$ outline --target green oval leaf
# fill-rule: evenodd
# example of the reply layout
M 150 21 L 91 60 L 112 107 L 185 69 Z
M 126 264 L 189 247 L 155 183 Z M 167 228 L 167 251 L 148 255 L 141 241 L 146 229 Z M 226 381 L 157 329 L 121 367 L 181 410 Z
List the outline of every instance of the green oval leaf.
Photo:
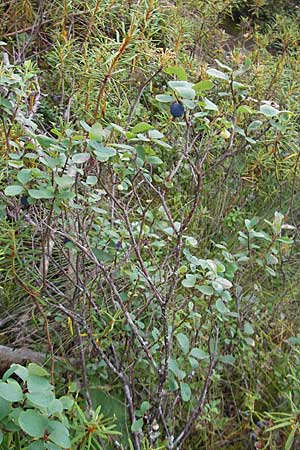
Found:
M 173 89 L 179 94 L 179 96 L 185 99 L 192 100 L 195 98 L 196 94 L 196 93 L 193 88 L 189 87 L 177 87 Z
M 223 315 L 225 315 L 229 313 L 230 312 L 228 308 L 226 306 L 224 302 L 220 299 L 218 299 L 216 303 L 216 308 L 218 311 L 219 312 Z
M 140 133 L 143 133 L 147 131 L 152 130 L 154 127 L 144 122 L 141 122 L 137 124 L 131 129 L 131 132 L 134 134 Z
M 96 141 L 90 140 L 89 142 L 89 146 L 94 152 L 98 161 L 102 162 L 106 162 L 107 161 L 111 158 L 117 154 L 115 153 L 117 153 L 115 149 L 111 147 L 106 147 L 104 146 L 100 143 Z
M 208 99 L 206 98 L 204 99 L 205 105 L 205 109 L 214 111 L 218 111 L 218 106 L 214 103 Z
M 190 387 L 187 383 L 181 382 L 180 383 L 180 391 L 181 397 L 184 402 L 188 402 L 190 400 L 191 396 L 191 391 Z
M 194 287 L 197 279 L 197 276 L 193 274 L 187 274 L 185 279 L 182 281 L 182 285 L 187 288 L 191 288 Z
M 198 348 L 193 348 L 190 353 L 191 356 L 199 360 L 208 359 L 209 357 L 209 355 L 205 352 L 202 350 Z
M 267 104 L 262 104 L 260 108 L 260 112 L 267 117 L 273 117 L 279 114 L 281 112 L 272 106 Z
M 18 402 L 23 400 L 23 393 L 21 388 L 17 382 L 13 380 L 9 380 L 5 383 L 0 381 L 0 397 L 8 401 L 13 402 Z
M 131 426 L 131 431 L 134 432 L 139 432 L 142 428 L 144 423 L 143 418 L 141 418 L 139 419 L 134 421 Z
M 47 417 L 36 411 L 32 409 L 27 409 L 29 410 L 24 411 L 20 414 L 18 422 L 23 431 L 30 436 L 35 437 L 43 437 L 46 429 L 48 425 L 48 421 Z
M 164 69 L 164 72 L 170 75 L 176 75 L 179 80 L 187 80 L 187 74 L 184 68 L 179 66 L 172 66 Z
M 11 402 L 7 401 L 0 397 L 0 421 L 9 414 L 9 413 L 11 409 Z
M 210 80 L 203 80 L 193 85 L 193 89 L 198 93 L 200 93 L 204 91 L 212 89 L 214 85 L 212 81 Z
M 96 123 L 90 128 L 89 133 L 89 138 L 93 140 L 100 141 L 102 140 L 103 136 L 103 129 L 100 123 Z
M 54 198 L 54 193 L 52 189 L 43 188 L 41 189 L 30 189 L 29 188 L 28 193 L 31 198 L 38 199 L 49 199 Z
M 34 375 L 42 377 L 45 376 L 49 376 L 49 374 L 47 370 L 35 363 L 30 363 L 28 366 L 28 374 L 30 375 Z
M 29 182 L 32 178 L 32 170 L 30 169 L 21 169 L 18 174 L 17 177 L 18 181 L 23 184 L 25 184 Z
M 202 286 L 198 286 L 197 289 L 203 294 L 207 296 L 210 296 L 214 294 L 214 291 L 212 287 L 207 285 L 200 285 Z
M 29 375 L 27 379 L 27 386 L 28 390 L 30 393 L 34 392 L 47 391 L 51 391 L 54 387 L 49 383 L 47 379 L 43 377 L 34 375 Z
M 77 153 L 72 156 L 72 161 L 76 164 L 81 164 L 87 162 L 89 160 L 90 156 L 88 153 Z
M 184 354 L 188 354 L 190 346 L 189 339 L 186 335 L 182 333 L 178 333 L 176 336 L 177 341 L 180 347 Z
M 61 176 L 55 176 L 54 179 L 57 184 L 60 188 L 68 188 L 72 186 L 75 182 L 75 178 L 72 177 L 68 175 L 63 175 Z
M 174 97 L 170 95 L 164 94 L 160 94 L 155 96 L 156 100 L 162 103 L 169 103 L 173 101 L 174 101 Z
M 24 192 L 24 190 L 23 186 L 19 185 L 10 185 L 5 188 L 4 192 L 6 196 L 16 196 Z
M 57 421 L 49 421 L 50 425 L 50 429 L 51 433 L 50 432 L 49 438 L 53 443 L 63 448 L 64 449 L 68 449 L 72 446 L 71 445 L 69 437 L 69 432 L 67 428 L 61 423 Z
M 207 74 L 213 77 L 224 80 L 228 81 L 229 79 L 228 75 L 226 74 L 225 73 L 213 68 L 209 68 L 207 71 Z
M 47 392 L 41 391 L 43 392 L 38 391 L 40 392 L 36 392 L 28 393 L 26 394 L 26 398 L 34 405 L 43 408 L 47 408 L 51 403 L 54 399 L 54 395 L 51 391 Z

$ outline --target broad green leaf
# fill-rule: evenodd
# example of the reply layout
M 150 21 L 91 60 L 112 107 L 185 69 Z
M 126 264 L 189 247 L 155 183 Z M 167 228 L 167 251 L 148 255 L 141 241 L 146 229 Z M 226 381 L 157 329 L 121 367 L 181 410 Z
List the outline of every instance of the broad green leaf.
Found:
M 189 340 L 189 339 L 186 335 L 182 333 L 178 333 L 176 336 L 177 341 L 180 347 L 184 354 L 188 354 L 190 345 Z
M 155 139 L 154 142 L 158 145 L 162 147 L 167 149 L 171 149 L 173 147 L 166 142 L 160 139 Z
M 106 147 L 104 146 L 100 143 L 99 142 L 90 140 L 89 143 L 89 147 L 91 147 L 95 154 L 98 161 L 103 162 L 105 162 L 117 154 L 116 150 L 114 148 L 110 147 Z
M 191 391 L 190 387 L 187 383 L 181 382 L 180 383 L 180 391 L 181 397 L 184 402 L 188 402 L 190 400 L 191 396 Z
M 144 122 L 140 122 L 134 126 L 131 130 L 131 132 L 135 134 L 139 133 L 143 133 L 147 131 L 152 130 L 154 127 L 151 125 Z
M 204 101 L 205 103 L 205 109 L 214 111 L 218 111 L 218 106 L 214 103 L 205 97 Z
M 0 95 L 0 107 L 3 107 L 9 109 L 7 110 L 11 110 L 13 106 L 11 102 L 5 98 Z
M 254 334 L 254 330 L 251 324 L 247 321 L 244 324 L 244 333 L 248 335 L 252 335 Z
M 185 88 L 192 88 L 193 85 L 194 84 L 186 81 L 173 80 L 168 82 L 168 86 L 172 88 L 172 89 Z
M 186 374 L 185 372 L 180 369 L 176 360 L 172 358 L 170 358 L 169 363 L 169 368 L 179 380 L 183 380 L 185 378 Z
M 213 77 L 224 80 L 228 81 L 229 79 L 228 75 L 223 72 L 213 68 L 209 68 L 207 71 L 207 74 Z
M 27 384 L 28 390 L 30 393 L 43 391 L 45 392 L 50 391 L 54 388 L 53 387 L 46 378 L 42 376 L 30 375 L 29 375 L 27 379 Z
M 281 112 L 272 106 L 267 104 L 262 104 L 260 108 L 260 112 L 267 117 L 272 117 L 276 116 Z
M 141 418 L 139 419 L 134 421 L 131 426 L 131 431 L 134 432 L 140 432 L 138 431 L 142 430 L 144 422 L 143 418 Z
M 254 347 L 255 347 L 255 340 L 249 337 L 247 337 L 246 336 L 245 341 L 249 346 Z
M 191 100 L 182 98 L 181 101 L 182 104 L 189 109 L 193 109 L 197 106 L 197 102 L 195 100 Z
M 149 130 L 148 133 L 147 133 L 150 139 L 160 139 L 164 137 L 164 135 L 162 133 L 155 129 L 151 129 L 153 130 Z
M 156 100 L 162 103 L 169 103 L 174 101 L 174 97 L 170 95 L 162 94 L 156 95 Z
M 68 175 L 63 175 L 61 176 L 56 176 L 55 175 L 54 180 L 60 188 L 70 188 L 75 182 L 75 178 Z
M 123 127 L 117 124 L 111 122 L 110 125 L 110 127 L 119 132 L 123 134 L 126 134 L 126 132 Z
M 178 87 L 174 88 L 179 95 L 181 97 L 185 99 L 192 100 L 195 98 L 196 94 L 196 93 L 192 87 Z
M 197 280 L 197 276 L 194 274 L 187 274 L 185 279 L 182 281 L 182 285 L 187 288 L 190 288 L 194 287 Z
M 230 289 L 232 287 L 232 283 L 228 280 L 222 277 L 218 277 L 215 279 L 215 283 L 216 282 L 222 285 L 223 289 Z
M 179 80 L 187 80 L 187 74 L 184 68 L 179 66 L 172 66 L 164 69 L 164 72 L 170 75 L 176 75 Z
M 200 93 L 204 91 L 212 89 L 214 85 L 212 81 L 208 79 L 207 80 L 203 80 L 193 85 L 193 89 L 198 93 Z
M 91 129 L 91 127 L 84 121 L 79 121 L 80 124 L 85 131 L 89 132 Z
M 50 391 L 37 391 L 39 392 L 34 392 L 25 394 L 27 399 L 34 405 L 43 408 L 47 408 L 51 403 L 54 399 L 54 394 Z
M 232 72 L 232 68 L 227 65 L 226 65 L 217 59 L 215 59 L 215 61 L 220 68 L 221 66 L 221 68 L 226 70 L 230 72 Z
M 72 161 L 76 164 L 81 164 L 86 162 L 90 159 L 90 155 L 87 153 L 77 153 L 72 156 Z
M 223 363 L 224 364 L 234 365 L 235 363 L 235 357 L 231 355 L 222 355 L 219 357 L 219 361 Z
M 239 82 L 233 81 L 232 84 L 233 89 L 237 90 L 246 88 L 247 86 L 244 84 Z
M 199 363 L 198 360 L 190 356 L 189 355 L 188 359 L 190 363 L 193 370 L 197 369 L 199 367 Z
M 29 182 L 32 178 L 32 170 L 30 169 L 21 169 L 18 173 L 17 178 L 20 183 L 25 184 Z
M 16 381 L 12 380 L 8 380 L 7 382 L 0 382 L 0 397 L 8 401 L 13 402 L 18 402 L 23 400 L 23 394 L 22 390 L 20 386 Z
M 3 440 L 3 434 L 1 430 L 0 431 L 0 444 L 2 444 Z
M 98 180 L 96 176 L 88 176 L 86 180 L 86 183 L 90 185 L 94 185 L 97 184 L 97 183 Z
M 250 114 L 254 114 L 256 112 L 253 109 L 246 105 L 240 105 L 237 110 L 237 112 L 242 114 L 246 113 Z
M 35 363 L 30 363 L 28 366 L 28 371 L 29 375 L 34 375 L 42 377 L 47 377 L 49 376 L 49 372 L 47 370 Z
M 6 400 L 1 397 L 0 398 L 0 421 L 2 421 L 2 419 L 8 415 L 11 409 L 11 402 Z
M 201 360 L 205 359 L 209 359 L 209 355 L 205 352 L 202 350 L 198 348 L 193 348 L 190 353 L 191 356 L 197 359 Z
M 214 294 L 214 291 L 212 287 L 207 285 L 199 285 L 201 286 L 197 286 L 197 290 L 198 290 L 203 294 L 207 296 L 210 296 Z
M 143 416 L 148 409 L 149 411 L 150 405 L 150 403 L 148 401 L 144 401 L 144 403 L 143 401 L 140 407 L 140 410 L 142 414 Z
M 71 445 L 69 437 L 69 432 L 67 428 L 61 423 L 57 421 L 49 421 L 50 425 L 49 428 L 50 432 L 49 439 L 55 444 L 63 448 L 64 449 L 68 449 L 72 446 Z
M 229 313 L 230 311 L 226 306 L 224 302 L 220 299 L 218 299 L 216 303 L 216 308 L 218 311 L 219 312 L 223 315 L 225 315 Z
M 15 406 L 17 407 L 12 408 L 10 413 L 9 418 L 10 419 L 16 424 L 18 423 L 18 420 L 20 415 L 23 410 L 24 409 L 19 406 Z
M 19 364 L 12 364 L 10 368 L 5 372 L 2 378 L 3 381 L 5 381 L 14 373 L 17 375 L 24 381 L 26 380 L 28 376 L 28 372 L 27 368 Z
M 159 165 L 163 164 L 163 162 L 159 157 L 155 156 L 147 156 L 146 158 L 146 162 L 147 162 L 154 165 Z
M 89 131 L 89 138 L 92 140 L 101 141 L 103 137 L 103 129 L 100 123 L 95 123 L 91 128 Z
M 50 189 L 43 188 L 41 189 L 30 189 L 29 188 L 28 193 L 31 198 L 38 199 L 49 199 L 54 198 L 54 193 L 52 188 Z
M 20 414 L 18 422 L 23 431 L 30 436 L 38 438 L 39 437 L 43 437 L 48 426 L 48 418 L 37 411 L 32 409 L 27 409 L 29 410 L 24 411 Z
M 173 392 L 177 391 L 179 388 L 179 386 L 177 382 L 173 376 L 174 375 L 170 375 L 169 380 L 169 386 L 168 386 L 170 391 Z
M 47 137 L 48 136 L 40 135 L 36 135 L 35 138 L 42 147 L 48 148 L 52 145 L 56 145 L 57 143 L 57 141 L 55 139 Z
M 19 185 L 10 185 L 5 188 L 4 192 L 6 196 L 16 196 L 24 192 L 24 190 L 23 186 Z
M 192 246 L 193 247 L 197 247 L 198 243 L 197 239 L 193 238 L 195 237 L 189 236 L 185 236 L 186 243 Z
M 53 415 L 57 413 L 62 413 L 64 408 L 62 402 L 57 399 L 54 398 L 47 406 L 48 413 L 49 415 Z M 48 394 L 49 393 L 45 394 L 48 395 Z
M 37 440 L 39 441 L 35 441 L 32 443 L 27 447 L 26 446 L 26 450 L 54 450 L 50 447 L 49 443 L 45 444 L 43 440 Z M 55 450 L 61 450 L 57 446 Z
M 259 120 L 255 120 L 253 121 L 249 124 L 248 129 L 247 127 L 248 132 L 253 131 L 255 131 L 260 128 L 263 123 L 263 122 Z
M 64 409 L 66 410 L 70 410 L 73 407 L 74 403 L 74 399 L 69 396 L 63 396 L 59 398 L 59 400 L 62 404 Z

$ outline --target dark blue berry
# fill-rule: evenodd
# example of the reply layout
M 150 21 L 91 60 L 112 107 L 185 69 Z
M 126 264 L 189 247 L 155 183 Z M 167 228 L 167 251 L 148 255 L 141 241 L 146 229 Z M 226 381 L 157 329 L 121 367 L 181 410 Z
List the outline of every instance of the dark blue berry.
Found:
M 21 202 L 22 206 L 27 207 L 29 206 L 28 197 L 26 196 L 22 196 L 21 198 Z
M 185 110 L 183 105 L 181 103 L 175 102 L 171 105 L 170 110 L 170 111 L 172 115 L 174 118 L 178 118 L 183 116 Z
M 121 241 L 117 241 L 115 244 L 115 246 L 116 250 L 120 250 L 122 247 L 122 242 Z
M 257 440 L 257 436 L 255 432 L 250 432 L 250 438 L 252 441 L 256 441 Z

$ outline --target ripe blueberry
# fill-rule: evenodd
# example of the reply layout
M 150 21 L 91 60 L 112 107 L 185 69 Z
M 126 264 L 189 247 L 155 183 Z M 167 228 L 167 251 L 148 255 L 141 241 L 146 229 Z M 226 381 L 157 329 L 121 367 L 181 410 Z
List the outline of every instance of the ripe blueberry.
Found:
M 175 102 L 171 104 L 170 111 L 172 115 L 174 118 L 178 118 L 183 116 L 185 110 L 183 105 L 181 103 Z
M 21 199 L 21 204 L 23 207 L 27 207 L 29 206 L 28 197 L 26 196 L 22 196 Z
M 253 441 L 257 441 L 257 437 L 256 433 L 252 431 L 249 435 L 250 435 L 250 439 Z

